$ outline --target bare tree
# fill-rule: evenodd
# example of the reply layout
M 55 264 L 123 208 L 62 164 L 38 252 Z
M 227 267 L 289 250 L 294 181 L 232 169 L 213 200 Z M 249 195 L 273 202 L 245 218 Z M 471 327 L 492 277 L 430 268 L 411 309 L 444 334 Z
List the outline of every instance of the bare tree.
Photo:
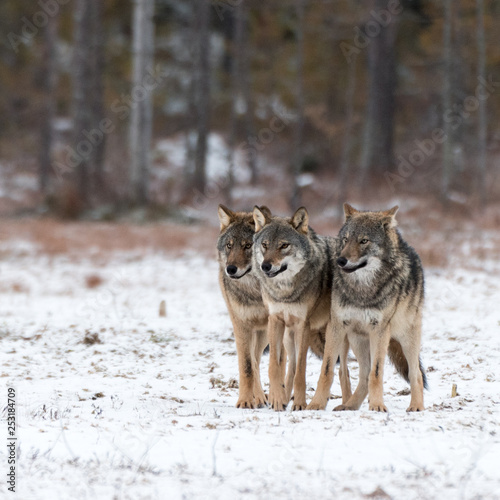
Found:
M 248 1 L 242 0 L 240 7 L 237 11 L 239 27 L 238 28 L 239 32 L 237 38 L 237 52 L 236 56 L 239 60 L 240 70 L 237 75 L 239 80 L 238 86 L 241 87 L 243 103 L 245 108 L 244 119 L 244 130 L 247 138 L 255 136 L 254 121 L 254 108 L 251 87 L 252 82 L 250 64 L 248 9 Z M 248 164 L 251 174 L 251 182 L 254 186 L 258 180 L 258 175 L 257 154 L 248 155 Z
M 239 126 L 238 116 L 242 104 L 244 109 L 244 122 L 243 127 L 246 138 L 255 136 L 254 125 L 254 111 L 251 87 L 251 74 L 250 67 L 248 27 L 248 4 L 243 0 L 234 6 L 233 25 L 230 56 L 230 63 L 232 98 L 231 114 L 229 123 L 228 166 L 228 178 L 225 188 L 226 201 L 230 203 L 232 190 L 234 183 L 234 156 Z M 247 161 L 251 176 L 251 183 L 255 185 L 258 180 L 257 151 L 254 149 L 248 152 Z
M 76 0 L 74 14 L 74 25 L 73 78 L 73 135 L 74 149 L 79 155 L 76 171 L 76 179 L 80 200 L 84 205 L 88 205 L 90 188 L 89 184 L 91 159 L 93 148 L 85 136 L 85 131 L 89 131 L 92 126 L 92 110 L 89 99 L 91 95 L 92 67 L 91 49 L 88 40 L 88 35 L 91 31 L 91 15 L 90 2 L 86 0 Z
M 190 58 L 189 71 L 190 77 L 186 92 L 187 112 L 184 119 L 185 127 L 185 164 L 183 172 L 183 189 L 186 194 L 192 187 L 192 182 L 194 175 L 194 161 L 196 146 L 196 138 L 194 133 L 194 129 L 196 125 L 196 80 L 195 76 L 197 47 L 195 43 L 196 39 L 197 20 L 196 15 L 196 4 L 195 0 L 190 0 L 188 3 L 190 10 L 188 25 L 184 32 L 185 38 L 184 44 L 189 48 Z
M 41 65 L 42 70 L 41 81 L 41 88 L 43 96 L 40 125 L 39 177 L 39 184 L 42 195 L 46 197 L 50 189 L 50 178 L 53 138 L 53 120 L 55 115 L 57 75 L 56 44 L 57 40 L 58 16 L 48 16 L 48 21 L 44 33 L 43 51 Z
M 197 29 L 197 60 L 195 73 L 196 83 L 196 108 L 197 130 L 197 140 L 195 154 L 193 187 L 203 194 L 206 186 L 206 166 L 207 146 L 210 116 L 210 66 L 209 62 L 210 50 L 210 16 L 211 2 L 203 0 L 196 5 L 195 14 L 198 22 Z
M 233 26 L 231 39 L 230 62 L 230 72 L 232 96 L 232 103 L 229 124 L 228 153 L 228 176 L 224 191 L 226 201 L 229 205 L 232 201 L 232 190 L 234 186 L 234 174 L 235 152 L 237 136 L 238 110 L 238 101 L 239 97 L 238 93 L 241 69 L 240 68 L 240 52 L 239 48 L 242 40 L 243 25 L 242 4 L 240 3 L 234 6 Z
M 73 135 L 74 149 L 78 157 L 78 164 L 76 168 L 76 182 L 80 199 L 84 207 L 92 203 L 90 194 L 102 187 L 102 172 L 104 157 L 105 137 L 103 132 L 99 130 L 100 123 L 104 116 L 103 89 L 103 72 L 104 68 L 103 53 L 104 49 L 102 19 L 102 5 L 101 0 L 76 0 L 74 15 L 73 85 Z
M 444 22 L 443 29 L 444 73 L 443 96 L 443 107 L 445 113 L 451 109 L 452 93 L 453 64 L 452 57 L 452 0 L 444 0 Z M 446 139 L 443 145 L 442 172 L 441 185 L 441 200 L 446 203 L 449 191 L 453 159 L 452 158 L 452 132 L 450 120 L 444 120 L 443 127 Z
M 152 88 L 144 83 L 146 75 L 153 72 L 154 50 L 154 0 L 134 0 L 133 27 L 133 66 L 132 97 L 135 101 L 132 107 L 130 125 L 130 172 L 131 198 L 132 202 L 141 205 L 147 204 L 149 199 L 148 186 L 148 179 L 150 167 L 150 149 L 152 133 Z
M 303 146 L 304 124 L 305 120 L 304 115 L 305 98 L 304 97 L 304 46 L 305 14 L 306 0 L 296 0 L 297 26 L 296 32 L 297 44 L 297 67 L 296 94 L 297 122 L 295 132 L 295 149 L 291 163 L 291 168 L 292 188 L 289 202 L 292 209 L 297 208 L 301 203 L 301 198 L 300 187 L 298 183 L 298 177 L 301 171 L 303 160 Z
M 90 0 L 91 31 L 90 35 L 91 65 L 92 63 L 92 80 L 90 84 L 91 91 L 92 121 L 94 129 L 98 129 L 100 123 L 105 118 L 104 97 L 104 76 L 105 62 L 104 57 L 105 37 L 105 33 L 103 25 L 103 2 L 100 0 Z M 101 196 L 105 194 L 104 175 L 104 157 L 106 141 L 106 135 L 101 131 L 94 139 L 95 144 L 92 157 L 93 179 L 94 192 L 99 193 Z
M 393 14 L 387 24 L 381 28 L 377 36 L 372 36 L 367 49 L 368 59 L 368 98 L 361 164 L 362 183 L 364 183 L 369 173 L 382 174 L 393 165 L 394 161 L 393 149 L 394 143 L 395 92 L 397 83 L 396 72 L 396 41 L 399 24 L 399 15 Z M 369 4 L 371 8 L 370 12 L 379 12 L 387 7 L 387 0 L 371 0 Z
M 478 133 L 478 148 L 479 152 L 478 165 L 478 193 L 481 206 L 484 207 L 487 201 L 486 190 L 487 158 L 487 120 L 486 99 L 479 100 Z M 486 50 L 484 20 L 484 4 L 483 0 L 476 0 L 477 23 L 476 33 L 478 54 L 478 76 L 482 81 L 486 81 Z
M 356 67 L 357 57 L 354 55 L 348 64 L 348 75 L 345 102 L 346 102 L 345 115 L 345 124 L 340 164 L 339 192 L 338 201 L 339 213 L 342 213 L 342 206 L 346 199 L 347 195 L 347 184 L 349 161 L 352 139 L 352 130 L 354 118 L 354 100 L 356 85 Z

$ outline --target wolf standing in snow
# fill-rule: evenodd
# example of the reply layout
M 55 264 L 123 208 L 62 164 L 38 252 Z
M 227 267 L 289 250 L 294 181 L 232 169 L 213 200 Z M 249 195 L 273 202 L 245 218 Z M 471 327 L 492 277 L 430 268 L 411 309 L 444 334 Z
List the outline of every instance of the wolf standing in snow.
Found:
M 407 411 L 424 411 L 423 389 L 427 387 L 426 377 L 419 358 L 421 339 L 422 312 L 424 296 L 424 281 L 422 265 L 416 251 L 406 243 L 397 230 L 395 217 L 398 207 L 383 212 L 361 212 L 345 203 L 345 222 L 339 233 L 339 246 L 334 256 L 335 265 L 333 282 L 331 323 L 327 329 L 325 351 L 321 374 L 316 392 L 308 409 L 325 409 L 333 376 L 332 369 L 340 351 L 343 339 L 347 336 L 350 344 L 355 352 L 360 366 L 359 385 L 347 403 L 339 406 L 335 410 L 357 410 L 369 393 L 369 410 L 388 411 L 383 401 L 383 374 L 386 352 L 399 373 L 411 384 L 411 401 Z
M 280 411 L 285 409 L 289 401 L 293 386 L 294 400 L 292 410 L 302 410 L 306 408 L 306 358 L 309 346 L 316 351 L 315 345 L 324 332 L 330 317 L 332 271 L 330 239 L 318 236 L 310 226 L 306 208 L 299 208 L 291 218 L 271 217 L 261 209 L 254 207 L 255 230 L 253 266 L 261 284 L 262 298 L 269 312 L 268 335 L 270 349 L 269 374 L 270 383 L 269 403 L 274 410 Z M 343 393 L 350 395 L 349 376 L 346 363 L 348 345 L 342 353 L 340 377 Z M 290 361 L 286 384 L 284 378 L 286 358 L 283 354 L 283 344 Z
M 268 318 L 268 314 L 262 300 L 259 282 L 252 271 L 252 250 L 255 225 L 252 213 L 234 212 L 219 204 L 218 213 L 220 224 L 220 233 L 217 244 L 219 267 L 219 284 L 226 303 L 233 326 L 238 358 L 239 372 L 239 397 L 236 407 L 241 408 L 252 408 L 265 406 L 267 401 L 261 385 L 260 374 L 260 361 L 263 351 L 268 343 L 266 330 Z M 271 214 L 266 206 L 259 209 L 270 218 Z

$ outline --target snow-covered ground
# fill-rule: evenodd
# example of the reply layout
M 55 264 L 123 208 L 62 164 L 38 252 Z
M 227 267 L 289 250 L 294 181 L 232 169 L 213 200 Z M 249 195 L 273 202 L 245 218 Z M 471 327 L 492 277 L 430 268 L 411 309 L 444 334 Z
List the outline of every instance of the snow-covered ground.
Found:
M 428 370 L 430 389 L 425 395 L 426 412 L 407 415 L 406 383 L 388 366 L 385 379 L 385 399 L 389 414 L 369 413 L 366 401 L 358 413 L 332 413 L 335 399 L 324 412 L 274 412 L 268 409 L 237 410 L 237 361 L 231 326 L 218 286 L 216 262 L 192 254 L 174 259 L 162 254 L 119 254 L 93 261 L 44 256 L 25 250 L 0 262 L 0 372 L 3 380 L 1 436 L 7 437 L 7 387 L 14 387 L 17 394 L 18 455 L 17 488 L 21 499 L 182 499 L 289 498 L 500 499 L 500 287 L 498 265 L 491 265 L 492 272 L 470 272 L 462 269 L 428 271 L 422 358 Z M 311 356 L 308 363 L 308 398 L 312 397 L 321 363 Z M 1 474 L 0 497 L 8 498 L 6 473 Z M 0 447 L 1 470 L 7 471 L 7 447 Z M 166 300 L 167 317 L 160 317 L 158 311 L 160 302 Z M 268 356 L 263 357 L 262 372 L 266 388 Z M 355 360 L 350 365 L 353 386 L 358 378 Z M 331 389 L 334 399 L 340 396 L 337 376 Z M 452 384 L 457 384 L 458 396 L 451 398 Z

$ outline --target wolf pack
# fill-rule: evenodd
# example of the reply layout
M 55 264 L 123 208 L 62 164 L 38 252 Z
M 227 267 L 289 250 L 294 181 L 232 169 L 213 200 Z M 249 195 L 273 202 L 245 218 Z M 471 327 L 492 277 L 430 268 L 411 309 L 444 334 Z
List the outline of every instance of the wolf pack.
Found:
M 324 410 L 329 400 L 335 369 L 338 362 L 342 401 L 334 410 L 358 410 L 368 395 L 369 410 L 387 412 L 383 395 L 383 381 L 385 360 L 387 355 L 399 374 L 410 384 L 411 398 L 407 411 L 424 411 L 423 391 L 427 386 L 426 376 L 420 358 L 424 279 L 421 262 L 416 252 L 402 237 L 396 226 L 397 206 L 385 211 L 360 211 L 345 203 L 344 209 L 345 220 L 337 237 L 320 236 L 310 227 L 308 211 L 302 206 L 290 217 L 274 216 L 266 206 L 255 206 L 252 212 L 237 212 L 219 204 L 220 234 L 217 243 L 219 268 L 219 282 L 234 330 L 239 370 L 239 387 L 238 408 L 261 408 L 268 405 L 275 411 L 284 411 L 292 401 L 291 410 Z M 323 360 L 315 394 L 308 404 L 306 398 L 306 366 L 309 349 Z M 261 383 L 260 366 L 262 354 L 269 345 L 269 392 L 265 394 Z M 351 349 L 359 365 L 358 385 L 352 393 L 347 358 Z

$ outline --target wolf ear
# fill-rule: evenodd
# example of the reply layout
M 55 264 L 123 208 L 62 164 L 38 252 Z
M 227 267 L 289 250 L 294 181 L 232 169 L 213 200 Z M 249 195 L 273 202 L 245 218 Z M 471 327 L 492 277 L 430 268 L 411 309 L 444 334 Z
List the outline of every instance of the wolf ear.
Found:
M 253 210 L 253 216 L 255 224 L 255 232 L 260 231 L 264 226 L 270 222 L 270 210 L 266 207 L 261 207 L 255 206 Z
M 348 203 L 344 203 L 343 207 L 344 209 L 345 220 L 349 219 L 352 216 L 357 213 L 359 213 L 359 211 L 357 210 L 349 204 Z
M 270 220 L 272 216 L 272 214 L 270 210 L 267 206 L 263 205 L 259 207 L 261 212 L 265 215 L 266 219 L 268 219 Z
M 235 214 L 231 210 L 224 206 L 225 205 L 220 204 L 218 207 L 218 215 L 220 223 L 220 229 L 221 231 L 228 227 L 233 219 Z
M 293 227 L 299 232 L 306 234 L 308 233 L 308 226 L 309 218 L 308 213 L 305 207 L 300 207 L 295 213 L 292 217 L 291 222 Z
M 385 229 L 391 228 L 395 228 L 397 226 L 397 222 L 395 216 L 399 209 L 399 205 L 398 207 L 397 205 L 392 208 L 388 210 L 382 212 L 382 213 L 383 218 L 382 223 Z

